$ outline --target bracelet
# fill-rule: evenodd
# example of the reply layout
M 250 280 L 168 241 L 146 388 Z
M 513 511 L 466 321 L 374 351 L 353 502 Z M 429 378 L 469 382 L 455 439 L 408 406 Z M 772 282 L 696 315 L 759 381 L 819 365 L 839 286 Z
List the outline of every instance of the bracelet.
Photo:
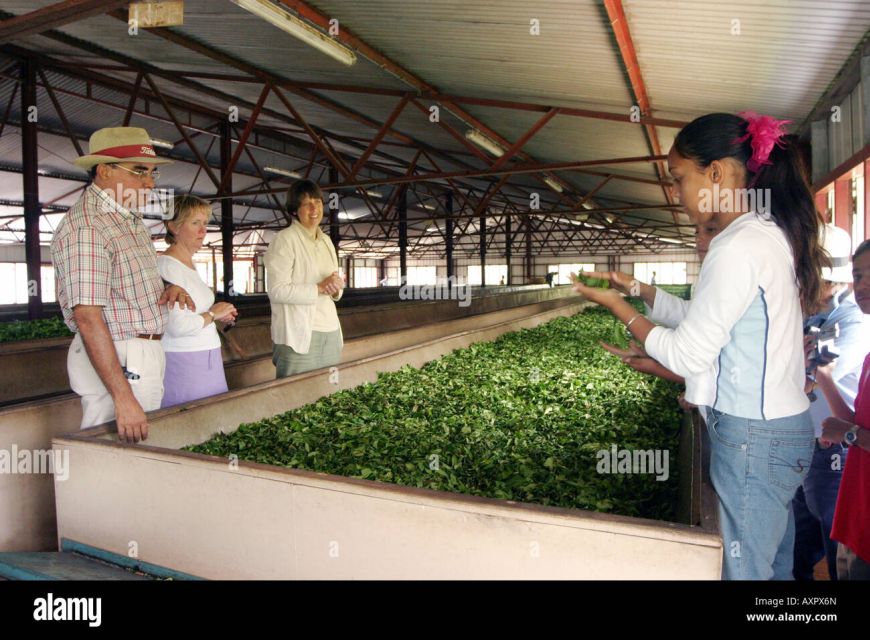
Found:
M 634 316 L 627 322 L 625 326 L 626 330 L 628 330 L 633 322 L 639 318 L 643 316 L 643 314 L 639 313 Z
M 204 313 L 207 313 L 210 317 L 211 315 L 212 322 L 214 322 L 216 318 L 215 314 L 212 311 L 208 310 Z

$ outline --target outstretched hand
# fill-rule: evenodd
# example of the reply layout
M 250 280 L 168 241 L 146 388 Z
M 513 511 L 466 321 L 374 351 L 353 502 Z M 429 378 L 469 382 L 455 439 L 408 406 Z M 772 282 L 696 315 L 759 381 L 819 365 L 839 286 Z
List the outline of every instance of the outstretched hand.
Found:
M 626 358 L 648 357 L 648 356 L 643 347 L 639 343 L 632 339 L 629 344 L 628 348 L 624 349 L 615 346 L 601 341 L 599 343 L 605 350 L 614 355 L 621 358 L 625 362 Z
M 607 308 L 611 308 L 617 302 L 622 300 L 623 296 L 615 289 L 602 289 L 593 287 L 589 287 L 574 279 L 572 288 L 576 292 L 582 295 L 588 300 L 596 303 Z
M 584 272 L 584 276 L 605 280 L 610 284 L 610 287 L 624 294 L 636 297 L 640 295 L 639 282 L 635 279 L 633 275 L 622 272 L 615 271 L 603 272 L 591 271 L 593 272 Z

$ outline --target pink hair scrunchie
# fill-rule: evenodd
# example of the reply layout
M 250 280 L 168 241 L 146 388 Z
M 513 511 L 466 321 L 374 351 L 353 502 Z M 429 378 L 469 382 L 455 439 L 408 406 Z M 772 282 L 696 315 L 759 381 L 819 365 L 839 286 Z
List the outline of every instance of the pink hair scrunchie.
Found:
M 752 156 L 747 162 L 747 166 L 753 173 L 757 173 L 763 165 L 770 165 L 769 157 L 775 145 L 783 147 L 781 139 L 786 133 L 781 127 L 792 122 L 791 120 L 778 120 L 770 116 L 762 115 L 749 111 L 744 111 L 737 114 L 748 122 L 747 129 L 747 134 L 736 140 L 736 142 L 742 142 L 749 139 L 752 150 Z

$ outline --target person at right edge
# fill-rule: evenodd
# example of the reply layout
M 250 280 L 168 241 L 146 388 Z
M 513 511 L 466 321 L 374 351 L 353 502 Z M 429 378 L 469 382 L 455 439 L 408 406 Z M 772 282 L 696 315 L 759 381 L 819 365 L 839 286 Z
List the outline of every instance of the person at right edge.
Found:
M 852 291 L 851 238 L 846 231 L 829 224 L 823 229 L 823 246 L 831 258 L 832 267 L 822 269 L 824 307 L 821 312 L 808 317 L 804 323 L 809 360 L 807 370 L 811 414 L 815 428 L 816 441 L 810 468 L 792 503 L 795 519 L 794 578 L 798 580 L 813 580 L 814 567 L 822 558 L 826 558 L 830 579 L 836 580 L 837 542 L 830 538 L 838 493 L 848 450 L 841 442 L 826 444 L 821 440 L 822 422 L 832 414 L 824 393 L 812 389 L 818 365 L 823 367 L 845 403 L 853 411 L 864 357 L 870 352 L 870 329 Z
M 830 537 L 839 543 L 837 551 L 837 580 L 870 580 L 870 479 L 870 353 L 864 361 L 853 411 L 841 395 L 830 374 L 830 365 L 818 367 L 816 378 L 833 414 L 822 422 L 822 446 L 842 443 L 850 447 L 839 489 Z M 856 302 L 864 313 L 870 313 L 870 241 L 865 240 L 858 248 L 853 257 L 853 284 Z

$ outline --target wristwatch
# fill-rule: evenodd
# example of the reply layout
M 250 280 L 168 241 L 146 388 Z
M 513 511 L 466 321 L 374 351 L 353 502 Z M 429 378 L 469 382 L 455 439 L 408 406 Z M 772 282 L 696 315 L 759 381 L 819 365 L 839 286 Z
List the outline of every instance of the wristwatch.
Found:
M 844 435 L 844 443 L 849 446 L 854 446 L 857 442 L 860 426 L 856 424 L 851 427 Z
M 215 314 L 212 311 L 208 310 L 207 309 L 206 313 L 211 316 L 212 321 L 214 322 L 216 318 Z

